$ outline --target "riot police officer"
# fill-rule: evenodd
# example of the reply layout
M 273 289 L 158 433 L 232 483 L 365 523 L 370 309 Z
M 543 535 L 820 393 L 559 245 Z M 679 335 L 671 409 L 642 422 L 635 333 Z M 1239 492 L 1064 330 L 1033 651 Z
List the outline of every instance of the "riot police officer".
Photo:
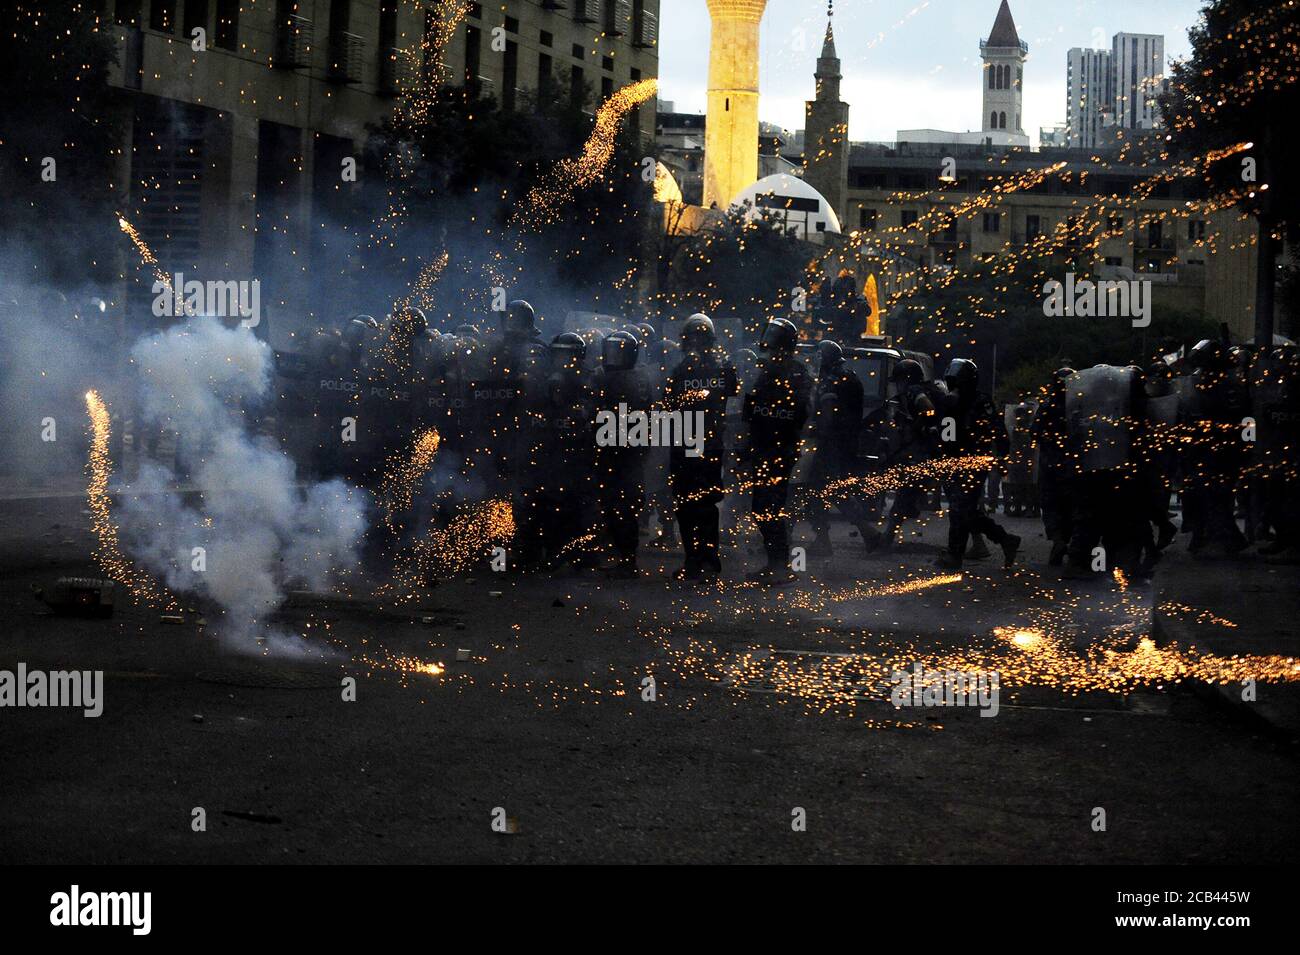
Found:
M 808 550 L 809 556 L 828 557 L 833 553 L 829 530 L 830 503 L 824 495 L 832 492 L 834 502 L 859 532 L 869 549 L 879 533 L 874 526 L 868 526 L 859 489 L 850 485 L 827 489 L 857 475 L 859 440 L 863 425 L 864 387 L 846 360 L 843 348 L 835 341 L 823 340 L 817 345 L 819 373 L 814 393 L 813 412 L 816 447 L 810 477 L 811 492 L 808 502 L 808 517 L 816 537 Z
M 978 369 L 974 362 L 963 358 L 951 359 L 945 375 L 949 395 L 939 410 L 941 428 L 947 428 L 951 439 L 942 441 L 941 446 L 947 457 L 988 456 L 998 451 L 998 431 L 1005 437 L 1005 431 L 992 416 L 990 403 L 978 394 Z M 949 535 L 947 552 L 936 561 L 937 566 L 950 570 L 960 569 L 970 536 L 974 533 L 986 535 L 1002 548 L 1006 566 L 1012 566 L 1021 541 L 1020 537 L 1005 530 L 988 516 L 982 506 L 986 470 L 971 468 L 955 472 L 944 479 L 944 491 L 949 503 Z
M 758 345 L 764 354 L 763 365 L 753 389 L 746 398 L 743 415 L 748 431 L 745 453 L 753 474 L 752 513 L 763 539 L 766 562 L 764 569 L 747 574 L 747 578 L 769 583 L 790 581 L 788 528 L 784 511 L 789 495 L 790 476 L 797 462 L 802 431 L 809 415 L 812 384 L 810 375 L 795 357 L 798 335 L 797 327 L 787 319 L 769 320 Z
M 1243 444 L 1237 437 L 1241 422 L 1248 409 L 1244 385 L 1237 375 L 1232 356 L 1220 342 L 1208 338 L 1195 345 L 1188 354 L 1188 363 L 1193 370 L 1193 404 L 1190 415 L 1191 440 L 1186 443 L 1183 463 L 1185 516 L 1184 530 L 1191 529 L 1188 551 L 1201 556 L 1228 556 L 1240 552 L 1247 543 L 1236 522 L 1234 507 L 1235 485 L 1244 461 Z
M 557 335 L 546 349 L 546 376 L 543 380 L 530 379 L 521 417 L 524 447 L 520 461 L 520 484 L 515 511 L 520 566 L 525 568 L 552 567 L 570 560 L 580 565 L 587 553 L 583 541 L 590 517 L 590 495 L 594 456 L 592 426 L 594 411 L 590 389 L 581 371 L 587 347 L 578 335 L 568 332 Z
M 647 456 L 647 492 L 650 505 L 648 509 L 658 521 L 657 533 L 653 533 L 649 542 L 651 547 L 675 548 L 677 544 L 676 519 L 669 479 L 670 448 L 664 447 L 652 447 Z M 649 322 L 636 323 L 631 329 L 641 343 L 640 367 L 649 381 L 653 396 L 662 396 L 667 390 L 671 374 L 680 358 L 680 351 L 676 343 L 660 336 Z M 648 529 L 651 514 L 647 513 L 643 519 Z
M 1072 489 L 1078 464 L 1069 442 L 1069 432 L 1066 411 L 1067 380 L 1075 374 L 1074 368 L 1062 367 L 1054 373 L 1049 383 L 1042 389 L 1038 408 L 1034 415 L 1031 431 L 1038 448 L 1038 482 L 1039 502 L 1045 535 L 1052 544 L 1048 563 L 1052 566 L 1062 566 L 1073 530 Z
M 926 386 L 924 369 L 918 361 L 909 358 L 897 362 L 890 374 L 896 391 L 893 408 L 893 425 L 898 438 L 889 459 L 892 465 L 903 467 L 921 464 L 933 456 L 938 439 L 938 423 L 934 401 Z M 886 531 L 880 543 L 887 548 L 893 548 L 898 541 L 901 527 L 906 520 L 919 518 L 922 493 L 921 480 L 913 477 L 897 489 L 889 513 Z
M 693 420 L 702 421 L 705 436 L 700 454 L 676 443 L 669 451 L 669 482 L 684 550 L 684 563 L 677 577 L 692 580 L 722 571 L 719 550 L 719 504 L 724 496 L 722 477 L 726 445 L 725 420 L 727 400 L 738 392 L 737 371 L 718 346 L 712 320 L 698 312 L 683 323 L 679 341 L 683 357 L 670 377 L 665 394 L 666 409 L 696 416 Z
M 623 446 L 596 442 L 597 496 L 605 526 L 615 551 L 616 561 L 609 574 L 615 577 L 634 577 L 637 572 L 637 554 L 640 517 L 646 497 L 645 466 L 647 451 L 646 446 Z M 637 365 L 641 345 L 636 336 L 628 331 L 616 331 L 603 339 L 601 361 L 596 383 L 597 409 L 621 417 L 636 412 L 649 413 L 652 402 L 650 384 Z
M 548 350 L 542 346 L 533 307 L 524 299 L 510 301 L 501 319 L 501 338 L 489 346 L 470 390 L 467 417 L 474 429 L 475 449 L 482 460 L 473 462 L 491 494 L 516 486 L 522 469 L 526 466 L 520 445 L 521 421 L 529 372 L 541 363 L 541 355 Z M 467 332 L 463 337 L 477 340 L 477 336 Z

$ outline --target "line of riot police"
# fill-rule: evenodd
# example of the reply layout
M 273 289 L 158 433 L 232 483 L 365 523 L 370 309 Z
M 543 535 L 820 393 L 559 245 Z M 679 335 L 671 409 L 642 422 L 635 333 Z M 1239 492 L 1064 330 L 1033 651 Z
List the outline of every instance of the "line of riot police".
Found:
M 1117 568 L 1134 575 L 1146 574 L 1176 533 L 1168 513 L 1171 490 L 1182 490 L 1185 529 L 1195 552 L 1239 551 L 1246 541 L 1233 512 L 1239 493 L 1252 503 L 1247 534 L 1272 536 L 1277 551 L 1296 547 L 1295 452 L 1297 385 L 1295 348 L 1237 352 L 1211 341 L 1152 367 L 1061 369 L 1035 398 L 1000 414 L 978 389 L 978 370 L 968 358 L 952 359 L 942 380 L 935 380 L 924 357 L 888 349 L 889 363 L 856 370 L 858 351 L 830 341 L 800 347 L 798 328 L 783 318 L 767 322 L 756 348 L 726 353 L 708 316 L 692 315 L 671 342 L 648 324 L 566 331 L 544 341 L 531 305 L 510 302 L 494 330 L 465 325 L 448 334 L 434 330 L 416 308 L 379 322 L 364 315 L 313 335 L 296 357 L 281 355 L 279 389 L 283 436 L 314 472 L 372 484 L 378 469 L 429 427 L 439 431 L 437 494 L 444 505 L 495 498 L 511 500 L 516 528 L 510 566 L 521 570 L 601 564 L 616 577 L 637 574 L 640 533 L 657 515 L 661 545 L 681 541 L 683 579 L 696 580 L 720 573 L 722 528 L 739 529 L 742 493 L 762 542 L 764 565 L 749 576 L 769 584 L 790 579 L 792 522 L 807 518 L 815 534 L 807 555 L 830 557 L 832 510 L 856 527 L 866 552 L 891 549 L 940 483 L 948 502 L 949 535 L 939 566 L 954 570 L 994 542 L 1010 567 L 1022 541 L 991 519 L 985 498 L 987 469 L 927 466 L 943 459 L 992 459 L 1005 475 L 1007 507 L 1041 515 L 1054 563 L 1076 576 Z M 703 434 L 698 450 L 622 433 L 614 443 L 594 440 L 597 411 L 621 408 L 629 414 L 696 416 Z M 868 478 L 884 470 L 895 476 L 887 486 Z M 1255 423 L 1249 441 L 1238 436 L 1247 418 Z M 419 519 L 446 520 L 435 507 Z

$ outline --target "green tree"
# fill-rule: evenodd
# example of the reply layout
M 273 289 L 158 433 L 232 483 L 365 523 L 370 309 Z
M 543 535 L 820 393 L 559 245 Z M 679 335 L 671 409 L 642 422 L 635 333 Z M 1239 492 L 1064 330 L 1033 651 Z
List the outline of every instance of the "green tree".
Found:
M 753 330 L 765 318 L 785 313 L 790 306 L 792 288 L 801 285 L 804 271 L 812 255 L 810 247 L 769 214 L 750 219 L 747 208 L 735 207 L 690 237 L 680 248 L 672 248 L 673 259 L 663 271 L 667 281 L 660 294 L 664 308 L 681 313 L 696 311 L 731 313 L 742 317 Z
M 1192 50 L 1189 59 L 1173 64 L 1169 91 L 1160 100 L 1174 155 L 1199 156 L 1245 143 L 1255 144 L 1247 153 L 1230 155 L 1213 165 L 1207 174 L 1214 193 L 1242 204 L 1257 219 L 1259 228 L 1256 341 L 1271 341 L 1279 238 L 1300 238 L 1300 187 L 1288 167 L 1300 150 L 1300 133 L 1291 118 L 1300 110 L 1300 76 L 1294 67 L 1300 36 L 1300 2 L 1261 3 L 1257 0 L 1212 0 L 1202 10 L 1202 21 L 1188 32 Z

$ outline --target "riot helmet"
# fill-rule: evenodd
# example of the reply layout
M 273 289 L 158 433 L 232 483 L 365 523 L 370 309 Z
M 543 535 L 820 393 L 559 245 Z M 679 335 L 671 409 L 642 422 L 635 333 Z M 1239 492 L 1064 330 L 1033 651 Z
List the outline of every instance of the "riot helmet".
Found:
M 573 332 L 565 332 L 556 336 L 548 347 L 548 355 L 554 361 L 562 363 L 568 361 L 581 362 L 587 351 L 587 346 L 581 336 Z
M 1221 343 L 1213 339 L 1204 339 L 1197 343 L 1189 352 L 1187 356 L 1187 361 L 1191 368 L 1201 370 L 1218 369 L 1224 365 L 1225 351 Z
M 819 374 L 825 375 L 833 371 L 845 362 L 844 349 L 836 342 L 828 339 L 824 339 L 817 343 L 817 352 L 819 359 Z
M 972 360 L 963 358 L 954 358 L 949 363 L 944 376 L 950 390 L 960 392 L 974 391 L 978 384 L 978 368 Z
M 640 343 L 635 335 L 630 332 L 622 331 L 616 331 L 605 337 L 602 343 L 602 362 L 604 367 L 609 370 L 628 370 L 634 367 L 637 361 L 640 348 Z
M 681 348 L 685 351 L 703 352 L 713 347 L 716 341 L 714 325 L 711 319 L 703 313 L 697 313 L 692 315 L 683 323 L 679 338 Z
M 891 380 L 897 384 L 904 385 L 920 385 L 924 380 L 924 368 L 917 360 L 908 358 L 901 360 L 895 364 L 891 372 Z
M 765 328 L 759 341 L 759 348 L 770 353 L 783 354 L 792 353 L 795 349 L 798 339 L 798 331 L 795 325 L 788 320 L 780 318 L 770 319 Z
M 503 331 L 508 336 L 532 337 L 536 330 L 536 321 L 535 312 L 531 304 L 524 300 L 518 299 L 508 303 L 507 308 L 503 316 Z

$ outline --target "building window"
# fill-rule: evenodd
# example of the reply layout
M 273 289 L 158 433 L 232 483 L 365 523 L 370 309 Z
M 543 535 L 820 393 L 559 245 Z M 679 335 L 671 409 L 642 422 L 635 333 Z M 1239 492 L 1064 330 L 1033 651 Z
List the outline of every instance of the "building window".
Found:
M 1108 217 L 1107 224 L 1108 231 L 1115 233 L 1121 233 L 1124 227 L 1123 222 L 1123 217 L 1119 215 L 1112 215 Z
M 997 129 L 997 115 L 996 111 L 991 113 L 990 118 L 989 129 Z
M 215 47 L 233 51 L 238 48 L 238 37 L 240 0 L 218 0 L 216 12 L 216 27 L 213 42 Z
M 1041 234 L 1041 220 L 1039 215 L 1028 215 L 1026 218 L 1026 237 L 1027 241 L 1031 241 Z
M 584 47 L 580 44 L 573 44 L 571 50 L 573 58 L 581 60 L 585 60 L 585 52 Z
M 504 20 L 504 27 L 507 32 L 518 34 L 519 32 L 519 22 L 517 18 L 506 16 Z
M 119 25 L 137 27 L 141 26 L 141 11 L 142 5 L 141 0 L 117 0 L 115 7 L 115 22 Z
M 996 67 L 991 65 L 988 69 L 988 88 L 992 90 L 996 88 L 995 83 Z
M 541 31 L 539 41 L 542 46 L 548 47 L 552 47 L 553 43 L 553 35 L 547 31 Z
M 187 0 L 184 7 L 183 34 L 186 40 L 193 40 L 194 29 L 202 28 L 207 34 L 208 28 L 208 15 L 209 7 L 208 0 Z
M 1188 220 L 1188 240 L 1194 242 L 1204 240 L 1206 232 L 1206 224 L 1204 220 Z
M 874 232 L 876 229 L 878 214 L 877 210 L 859 207 L 859 219 L 860 229 L 864 231 Z
M 515 106 L 518 75 L 518 44 L 514 41 L 507 41 L 503 65 L 503 77 L 500 103 L 505 110 L 513 110 Z
M 482 8 L 481 3 L 475 2 L 470 5 L 468 16 L 473 19 L 482 19 Z
M 1006 128 L 1006 112 L 999 112 L 999 128 L 1004 129 Z
M 902 228 L 908 228 L 914 225 L 918 219 L 918 212 L 914 210 L 902 210 L 900 220 Z
M 156 31 L 171 33 L 175 32 L 176 22 L 176 0 L 151 0 L 150 21 L 150 28 Z
M 552 57 L 547 54 L 540 54 L 538 64 L 538 75 L 537 80 L 538 98 L 541 103 L 549 103 L 553 96 L 553 68 Z
M 576 109 L 582 109 L 586 101 L 584 70 L 581 66 L 573 65 L 570 71 L 570 102 L 572 107 Z
M 608 72 L 612 72 L 614 69 L 614 62 L 613 57 L 605 56 L 602 59 L 602 69 Z
M 992 234 L 1000 233 L 1001 213 L 989 213 L 987 212 L 983 214 L 983 232 Z
M 467 26 L 465 33 L 465 84 L 474 87 L 478 82 L 480 66 L 481 31 L 478 27 Z
M 613 94 L 613 79 L 609 76 L 603 76 L 601 79 L 601 96 L 602 102 L 608 99 Z

